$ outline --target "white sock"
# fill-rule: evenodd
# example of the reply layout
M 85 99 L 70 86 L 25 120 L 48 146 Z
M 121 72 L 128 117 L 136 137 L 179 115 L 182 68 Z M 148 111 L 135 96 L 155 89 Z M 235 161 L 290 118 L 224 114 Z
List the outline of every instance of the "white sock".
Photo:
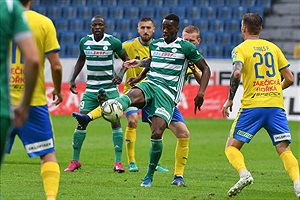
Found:
M 249 171 L 247 170 L 242 170 L 239 175 L 241 179 L 242 178 L 245 177 L 249 175 L 251 175 Z

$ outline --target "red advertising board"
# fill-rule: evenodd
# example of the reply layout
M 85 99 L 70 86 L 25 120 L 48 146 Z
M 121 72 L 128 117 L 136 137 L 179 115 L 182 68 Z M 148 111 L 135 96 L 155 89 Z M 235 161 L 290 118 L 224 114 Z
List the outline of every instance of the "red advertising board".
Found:
M 184 117 L 191 118 L 222 118 L 221 108 L 227 97 L 228 86 L 208 86 L 205 95 L 204 103 L 202 107 L 201 106 L 201 111 L 197 111 L 196 116 L 194 113 L 194 99 L 200 86 L 194 85 L 188 85 L 187 83 L 184 87 L 180 102 L 178 106 Z M 85 83 L 76 83 L 78 93 L 77 95 L 70 92 L 68 83 L 62 83 L 62 89 L 64 96 L 64 101 L 60 105 L 56 106 L 51 102 L 53 102 L 51 93 L 53 89 L 53 83 L 46 83 L 46 90 L 48 102 L 49 109 L 51 114 L 56 115 L 69 115 L 73 112 L 78 112 L 81 98 L 85 90 Z M 118 87 L 121 92 L 123 89 L 123 84 Z

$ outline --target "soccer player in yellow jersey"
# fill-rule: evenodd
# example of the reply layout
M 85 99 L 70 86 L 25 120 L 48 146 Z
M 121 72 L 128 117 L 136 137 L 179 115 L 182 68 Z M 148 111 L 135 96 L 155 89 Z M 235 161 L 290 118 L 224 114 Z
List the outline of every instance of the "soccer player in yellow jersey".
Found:
M 243 155 L 240 150 L 246 141 L 248 144 L 258 131 L 263 128 L 267 131 L 277 152 L 283 163 L 285 168 L 294 184 L 294 190 L 299 200 L 300 198 L 300 185 L 298 161 L 292 153 L 289 145 L 291 141 L 291 135 L 286 115 L 284 109 L 284 103 L 282 90 L 287 88 L 294 82 L 294 78 L 289 68 L 290 65 L 282 52 L 277 46 L 270 42 L 259 38 L 259 35 L 262 30 L 262 19 L 257 13 L 248 13 L 243 16 L 241 24 L 241 31 L 245 41 L 232 50 L 233 69 L 230 81 L 230 86 L 228 98 L 222 108 L 222 112 L 224 116 L 229 116 L 229 110 L 232 111 L 233 99 L 240 83 L 240 78 L 242 81 L 244 92 L 241 102 L 241 107 L 231 127 L 226 144 L 225 153 L 229 161 L 239 174 L 240 178 L 238 182 L 228 190 L 228 196 L 231 197 L 240 193 L 243 188 L 253 183 L 253 178 L 245 164 Z M 281 74 L 284 78 L 281 82 Z
M 44 70 L 45 56 L 47 56 L 51 66 L 54 88 L 52 92 L 55 106 L 62 102 L 63 98 L 61 91 L 62 68 L 59 57 L 60 46 L 57 40 L 55 27 L 50 19 L 30 9 L 32 1 L 30 0 L 20 0 L 25 9 L 25 14 L 28 20 L 29 26 L 33 33 L 34 37 L 39 53 L 41 59 L 39 65 L 39 72 L 37 82 L 30 105 L 29 116 L 28 121 L 20 128 L 15 128 L 10 138 L 8 152 L 10 151 L 16 135 L 18 135 L 22 142 L 29 157 L 34 157 L 39 156 L 42 162 L 41 165 L 41 174 L 47 199 L 52 200 L 56 199 L 58 191 L 60 176 L 60 169 L 56 157 L 54 145 L 53 131 L 46 98 L 46 90 L 44 76 Z M 22 73 L 24 65 L 20 51 L 12 43 L 11 54 L 11 92 L 12 104 L 16 105 L 20 102 L 23 92 L 24 81 L 23 80 L 23 73 Z

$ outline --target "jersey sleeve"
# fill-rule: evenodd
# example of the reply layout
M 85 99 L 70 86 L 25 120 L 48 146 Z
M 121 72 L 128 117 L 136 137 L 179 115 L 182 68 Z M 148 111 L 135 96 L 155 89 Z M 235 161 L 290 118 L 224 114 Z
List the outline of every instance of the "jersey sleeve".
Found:
M 12 13 L 14 21 L 12 29 L 13 29 L 13 35 L 14 41 L 18 43 L 21 40 L 30 36 L 32 36 L 32 34 L 29 28 L 26 16 L 24 15 L 24 11 L 21 5 L 18 1 L 13 1 L 13 11 Z
M 184 41 L 184 47 L 185 47 L 184 49 L 187 59 L 193 62 L 194 63 L 198 62 L 201 58 L 202 60 L 202 56 L 195 46 L 191 43 L 186 41 Z
M 285 57 L 281 50 L 281 48 L 280 50 L 277 46 L 278 58 L 278 65 L 279 71 L 290 66 L 289 62 L 288 61 Z
M 238 45 L 237 47 L 235 47 L 232 51 L 231 55 L 232 61 L 233 63 L 238 62 L 238 61 L 243 63 L 244 65 L 244 56 L 242 51 L 241 48 L 240 49 Z
M 120 57 L 124 52 L 125 51 L 123 46 L 121 42 L 118 38 L 113 37 L 112 43 L 113 47 L 115 53 Z
M 86 57 L 86 56 L 83 49 L 85 38 L 85 37 L 81 39 L 79 45 L 79 52 L 80 56 Z
M 48 53 L 55 52 L 60 50 L 60 46 L 57 39 L 57 36 L 55 27 L 53 23 L 50 19 L 47 18 L 44 24 L 46 32 L 45 43 L 45 51 L 46 55 Z

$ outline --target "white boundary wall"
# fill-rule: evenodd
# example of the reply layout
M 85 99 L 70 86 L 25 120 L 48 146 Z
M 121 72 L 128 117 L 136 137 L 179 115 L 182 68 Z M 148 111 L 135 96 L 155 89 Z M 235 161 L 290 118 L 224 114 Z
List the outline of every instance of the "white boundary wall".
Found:
M 300 59 L 295 60 L 290 60 L 291 67 L 290 68 L 294 74 L 294 85 L 284 91 L 285 104 L 285 108 L 287 115 L 288 119 L 292 121 L 300 121 L 300 105 L 299 107 L 300 99 Z M 232 67 L 230 59 L 208 59 L 207 62 L 211 68 L 212 75 L 209 85 L 229 85 L 230 74 Z M 63 82 L 69 82 L 73 72 L 75 64 L 77 59 L 71 58 L 73 59 L 60 59 L 63 67 Z M 230 115 L 229 119 L 234 119 L 239 108 L 240 104 L 239 100 L 242 96 L 243 88 L 239 86 L 234 102 L 233 111 Z M 48 61 L 46 61 L 45 74 L 45 78 L 46 82 L 51 82 L 51 72 Z M 86 68 L 84 67 L 81 73 L 77 76 L 76 82 L 85 82 L 86 78 Z M 115 65 L 117 72 L 121 65 L 121 61 L 117 59 L 115 61 Z M 197 84 L 193 79 L 190 84 Z

